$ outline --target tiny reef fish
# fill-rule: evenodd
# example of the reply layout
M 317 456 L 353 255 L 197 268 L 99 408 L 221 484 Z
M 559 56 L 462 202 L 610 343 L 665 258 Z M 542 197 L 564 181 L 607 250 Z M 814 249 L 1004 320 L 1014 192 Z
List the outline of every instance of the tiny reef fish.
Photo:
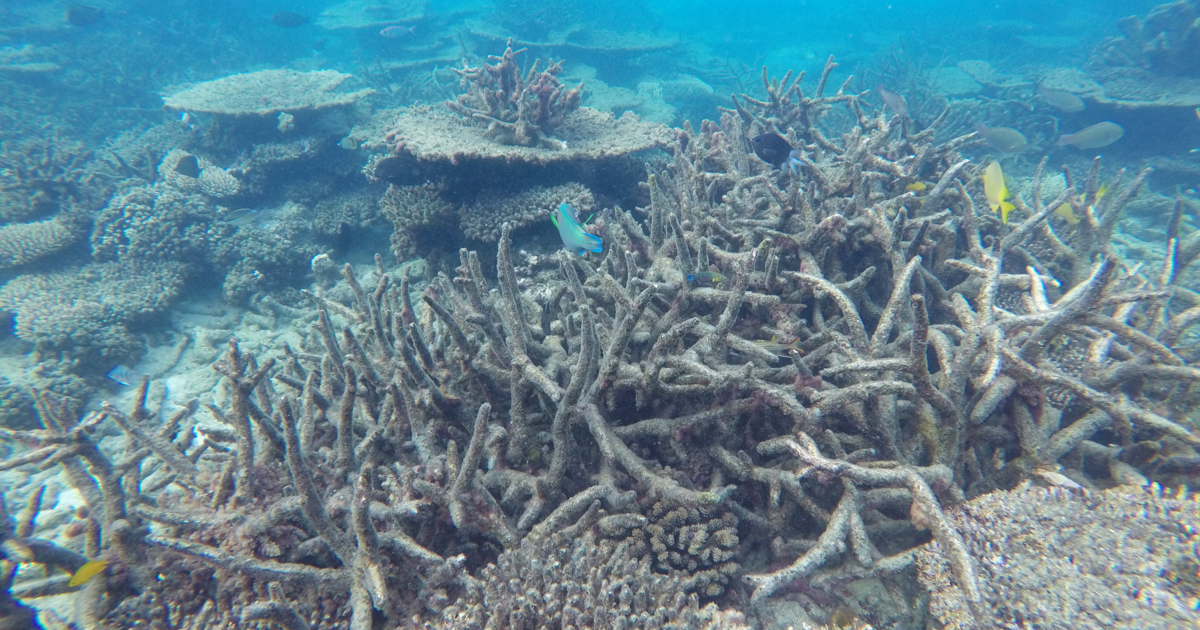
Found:
M 107 561 L 98 559 L 89 561 L 80 567 L 71 577 L 67 586 L 76 587 L 85 584 L 94 577 L 104 571 L 108 563 Z
M 928 186 L 924 182 L 919 181 L 912 183 L 908 184 L 905 189 L 910 192 L 920 192 L 926 190 Z
M 1124 129 L 1119 125 L 1110 121 L 1105 121 L 1088 127 L 1075 133 L 1062 135 L 1057 142 L 1058 146 L 1073 146 L 1079 149 L 1093 149 L 1103 147 L 1113 143 L 1120 139 L 1124 134 Z
M 905 97 L 880 85 L 877 89 L 877 91 L 885 105 L 904 118 L 910 118 L 909 111 L 909 107 Z
M 976 123 L 976 132 L 984 139 L 990 148 L 1002 152 L 1009 153 L 1022 152 L 1028 145 L 1026 137 L 1015 129 L 1007 127 L 988 127 L 980 123 Z
M 541 329 L 544 335 L 548 337 L 551 333 L 551 324 L 552 320 L 551 313 L 552 302 L 548 301 L 542 306 L 540 320 Z
M 1071 203 L 1064 203 L 1055 208 L 1055 212 L 1069 224 L 1073 225 L 1078 223 L 1082 219 L 1074 214 Z M 1097 191 L 1096 198 L 1097 202 L 1107 193 L 1107 184 L 1102 184 Z M 1085 198 L 1086 194 L 1081 194 L 1077 196 L 1077 203 L 1082 204 Z
M 999 212 L 1003 224 L 1007 224 L 1009 212 L 1016 207 L 1007 201 L 1010 196 L 1005 184 L 1001 167 L 998 162 L 993 161 L 986 167 L 983 178 L 985 194 L 989 205 L 993 212 Z
M 1048 88 L 1040 85 L 1037 89 L 1037 93 L 1040 98 L 1049 105 L 1054 108 L 1067 113 L 1073 113 L 1081 111 L 1085 108 L 1084 102 L 1077 96 L 1065 91 Z
M 705 271 L 686 275 L 689 283 L 700 286 L 711 286 L 720 284 L 726 280 L 726 276 L 717 272 L 709 271 Z
M 129 368 L 121 365 L 117 365 L 105 375 L 110 379 L 122 385 L 129 386 L 140 384 L 142 377 Z
M 391 39 L 395 39 L 411 35 L 415 33 L 415 26 L 406 26 L 393 25 L 385 28 L 380 31 L 380 36 Z
M 802 353 L 803 351 L 797 346 L 801 340 L 799 337 L 789 343 L 778 342 L 776 336 L 772 336 L 771 340 L 756 340 L 754 343 L 765 350 L 774 354 L 785 356 L 792 352 Z
M 754 137 L 751 141 L 755 155 L 764 161 L 781 170 L 786 165 L 795 175 L 801 163 L 799 159 L 800 152 L 792 147 L 788 141 L 777 133 L 764 133 Z
M 599 253 L 603 251 L 601 238 L 585 231 L 578 219 L 574 209 L 568 202 L 562 202 L 558 208 L 551 211 L 551 219 L 557 229 L 566 249 L 581 256 L 587 251 Z

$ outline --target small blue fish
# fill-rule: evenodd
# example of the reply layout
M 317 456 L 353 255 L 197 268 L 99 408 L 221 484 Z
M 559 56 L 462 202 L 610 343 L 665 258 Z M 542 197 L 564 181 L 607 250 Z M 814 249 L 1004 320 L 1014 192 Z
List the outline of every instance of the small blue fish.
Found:
M 111 370 L 106 376 L 110 379 L 122 385 L 127 386 L 137 385 L 141 383 L 142 377 L 129 368 L 124 366 L 118 365 Z
M 602 252 L 602 242 L 600 238 L 585 231 L 578 219 L 574 209 L 569 203 L 562 202 L 557 210 L 551 210 L 551 218 L 558 231 L 566 249 L 581 256 L 587 251 L 598 253 Z

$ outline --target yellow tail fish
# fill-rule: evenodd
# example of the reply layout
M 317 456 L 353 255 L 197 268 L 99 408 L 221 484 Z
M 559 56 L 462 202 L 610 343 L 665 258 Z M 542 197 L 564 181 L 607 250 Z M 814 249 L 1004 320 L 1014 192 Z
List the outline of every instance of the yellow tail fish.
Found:
M 989 205 L 993 212 L 999 212 L 1003 224 L 1007 224 L 1009 212 L 1016 207 L 1007 201 L 1011 197 L 1004 182 L 1004 178 L 999 162 L 992 161 L 986 168 L 983 177 L 985 194 Z
M 1080 218 L 1074 214 L 1070 203 L 1065 203 L 1059 205 L 1054 211 L 1065 220 L 1069 224 L 1073 225 L 1079 222 Z M 1102 184 L 1097 191 L 1096 198 L 1097 203 L 1106 193 L 1107 189 L 1107 184 Z M 1077 203 L 1083 204 L 1085 196 L 1082 194 L 1077 197 Z

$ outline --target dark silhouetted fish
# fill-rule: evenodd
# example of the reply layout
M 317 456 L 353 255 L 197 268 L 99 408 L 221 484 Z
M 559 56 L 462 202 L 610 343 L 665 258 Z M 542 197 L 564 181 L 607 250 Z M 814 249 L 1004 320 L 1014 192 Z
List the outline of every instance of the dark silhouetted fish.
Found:
M 800 164 L 799 151 L 793 148 L 788 141 L 778 134 L 774 133 L 762 133 L 751 140 L 755 155 L 761 159 L 777 168 L 781 169 L 786 165 L 795 174 Z
M 1077 96 L 1065 91 L 1039 86 L 1037 90 L 1038 95 L 1049 105 L 1061 111 L 1069 113 L 1073 113 L 1081 111 L 1085 108 L 1085 103 Z
M 985 140 L 989 147 L 1000 152 L 1014 153 L 1024 151 L 1028 144 L 1026 137 L 1017 130 L 1007 127 L 988 127 L 978 122 L 976 128 L 978 134 Z
M 1103 147 L 1115 142 L 1124 135 L 1124 129 L 1119 125 L 1110 121 L 1105 121 L 1091 126 L 1075 133 L 1062 135 L 1057 142 L 1057 146 L 1073 146 L 1079 149 L 1091 149 Z
M 200 168 L 197 159 L 195 155 L 188 154 L 180 158 L 174 167 L 174 171 L 181 175 L 193 178 L 199 177 L 200 173 Z
M 548 336 L 551 334 L 551 324 L 552 320 L 551 313 L 551 302 L 549 301 L 542 305 L 540 320 L 541 328 L 543 335 Z
M 276 11 L 271 18 L 271 22 L 276 26 L 283 28 L 294 28 L 302 26 L 309 23 L 309 18 L 304 15 L 290 11 Z
M 72 5 L 67 9 L 66 18 L 70 24 L 83 27 L 92 25 L 103 19 L 104 15 L 104 10 L 99 8 L 87 5 Z

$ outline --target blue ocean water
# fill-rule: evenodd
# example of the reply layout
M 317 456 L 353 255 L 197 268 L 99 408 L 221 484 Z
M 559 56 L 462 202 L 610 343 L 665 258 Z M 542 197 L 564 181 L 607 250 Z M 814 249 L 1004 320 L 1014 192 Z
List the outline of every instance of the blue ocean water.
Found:
M 279 587 L 259 564 L 241 574 L 181 543 L 139 567 L 107 533 L 92 535 L 105 468 L 3 467 L 0 542 L 33 535 L 6 524 L 50 487 L 40 531 L 74 553 L 37 576 L 19 540 L 4 550 L 0 626 L 12 597 L 60 621 L 11 627 L 90 628 L 57 597 L 85 592 L 63 578 L 111 561 L 109 590 L 90 589 L 107 627 L 183 628 L 209 601 L 231 628 L 310 627 L 239 619 L 256 602 L 291 601 L 315 628 L 460 627 L 440 616 L 490 575 L 484 568 L 514 546 L 500 523 L 523 536 L 592 481 L 605 490 L 575 507 L 600 531 L 680 527 L 653 572 L 710 572 L 687 583 L 699 605 L 715 604 L 761 629 L 824 623 L 859 628 L 951 627 L 908 557 L 903 585 L 876 579 L 869 561 L 900 557 L 944 532 L 915 501 L 875 492 L 836 553 L 850 577 L 790 580 L 762 605 L 757 581 L 812 549 L 840 503 L 834 472 L 791 460 L 780 439 L 818 424 L 825 456 L 921 468 L 946 504 L 1024 483 L 1100 491 L 1132 480 L 1184 489 L 1197 483 L 1195 324 L 1200 284 L 1188 266 L 1200 248 L 1200 4 L 1197 0 L 837 1 L 472 0 L 132 1 L 0 0 L 0 430 L 0 454 L 15 461 L 36 445 L 97 441 L 130 487 L 130 519 L 141 531 L 217 547 L 233 535 L 237 554 L 333 576 L 355 526 L 394 527 L 384 546 L 423 566 L 420 580 L 389 575 L 380 593 L 348 595 Z M 937 404 L 848 397 L 825 425 L 778 402 L 779 391 L 810 411 L 852 360 L 808 368 L 853 345 L 856 330 L 809 276 L 824 273 L 862 309 L 862 335 L 873 334 L 897 277 L 918 293 L 935 277 L 999 314 L 1045 324 L 1053 303 L 1111 258 L 1122 266 L 1122 291 L 1152 293 L 1163 304 L 1135 312 L 1118 309 L 1137 300 L 1106 289 L 1103 314 L 1042 343 L 1070 378 L 1106 383 L 1105 399 L 1138 406 L 1057 407 L 1063 426 L 1038 426 L 1043 408 L 1069 398 L 1062 381 L 1010 382 L 1002 404 L 977 419 L 967 412 L 998 391 L 997 372 L 1025 364 L 993 347 L 1008 329 L 992 320 L 963 390 L 960 458 L 944 462 L 925 422 Z M 716 331 L 745 338 L 719 353 L 729 380 L 703 391 L 693 376 L 597 403 L 634 447 L 615 450 L 584 411 L 560 423 L 556 409 L 577 372 L 593 378 L 604 366 L 575 359 L 618 338 L 624 310 L 646 286 L 645 307 L 666 322 L 634 331 L 630 355 L 595 385 L 598 392 L 657 359 L 677 378 L 694 356 L 649 342 L 677 329 L 680 349 Z M 1093 226 L 1115 245 L 1040 269 L 1062 243 L 1043 230 L 1003 266 L 1003 288 L 984 300 L 974 279 L 1009 231 L 1010 201 L 1054 198 L 1073 186 L 1078 194 L 1044 215 L 1065 235 L 1088 213 L 1119 197 L 1120 222 Z M 319 542 L 320 517 L 296 507 L 305 488 L 283 457 L 289 404 L 310 414 L 299 433 L 342 539 Z M 962 302 L 931 291 L 926 376 L 951 367 L 940 353 L 969 337 Z M 389 442 L 374 490 L 394 511 L 353 518 L 356 473 L 374 440 Z M 1113 416 L 1049 461 L 1034 461 L 1028 447 L 1100 409 Z M 1194 614 L 1196 563 L 1172 557 L 1153 566 Z M 258 495 L 230 497 L 236 446 L 259 448 Z M 115 425 L 107 400 L 133 405 L 144 376 L 155 412 L 137 432 Z M 741 404 L 754 420 L 696 447 L 707 425 L 694 415 Z M 906 362 L 919 307 L 899 292 L 904 330 L 871 342 Z M 256 539 L 242 525 L 270 500 L 288 504 L 293 520 Z M 834 177 L 831 154 L 874 130 L 888 137 Z M 422 428 L 406 416 L 400 439 L 379 414 L 408 404 L 445 414 Z M 670 290 L 708 291 L 701 300 L 668 293 L 651 250 L 690 264 Z M 719 323 L 742 264 L 757 303 L 729 308 L 735 324 Z M 704 500 L 679 515 L 659 507 L 663 484 Z M 564 476 L 548 482 L 550 450 L 583 443 Z M 176 577 L 214 565 L 229 573 L 149 589 L 155 570 Z M 163 606 L 170 622 L 137 612 L 171 589 L 201 594 Z M 689 561 L 684 535 L 733 541 Z M 732 386 L 734 367 L 752 364 L 768 387 Z M 901 264 L 869 247 L 893 227 Z M 786 229 L 818 211 L 827 219 L 801 240 Z M 1107 357 L 1111 344 L 1125 344 L 1098 364 L 1118 376 L 1082 367 L 1083 347 Z M 457 469 L 465 460 L 492 473 L 482 491 Z M 473 313 L 443 322 L 429 312 L 438 300 Z M 482 402 L 497 408 L 491 434 L 474 430 Z M 916 255 L 954 264 L 899 275 Z M 593 279 L 579 294 L 557 274 L 573 270 Z M 201 510 L 201 533 L 168 513 Z M 183 459 L 161 456 L 162 440 L 186 443 Z M 345 422 L 322 433 L 311 413 L 335 423 L 339 395 Z M 354 333 L 388 371 L 367 369 Z M 245 384 L 260 364 L 270 366 L 269 385 Z M 914 172 L 901 171 L 925 150 L 939 155 Z M 638 525 L 584 511 L 602 497 L 605 509 Z M 564 203 L 584 221 L 550 223 Z M 642 239 L 611 239 L 632 224 L 646 228 Z M 463 347 L 455 326 L 467 327 L 477 366 Z M 919 209 L 947 172 L 932 213 Z M 905 426 L 873 426 L 889 409 Z M 555 258 L 565 245 L 579 266 Z M 631 295 L 604 302 L 614 285 Z M 245 426 L 226 421 L 239 404 Z M 797 101 L 835 96 L 828 107 Z

